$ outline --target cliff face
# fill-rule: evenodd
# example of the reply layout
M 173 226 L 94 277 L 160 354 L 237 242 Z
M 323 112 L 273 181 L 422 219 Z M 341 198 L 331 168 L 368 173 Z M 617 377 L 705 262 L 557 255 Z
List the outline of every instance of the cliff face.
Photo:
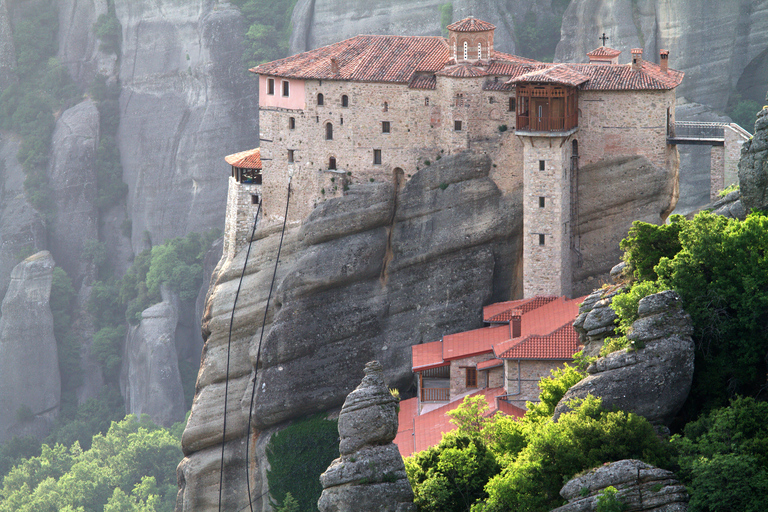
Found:
M 374 358 L 384 365 L 388 385 L 408 388 L 411 381 L 409 346 L 438 339 L 443 334 L 478 327 L 482 304 L 511 297 L 520 247 L 521 205 L 507 201 L 488 176 L 490 164 L 486 157 L 462 155 L 444 159 L 419 172 L 400 189 L 388 182 L 353 186 L 346 196 L 322 203 L 302 226 L 289 229 L 285 237 L 256 377 L 257 395 L 252 422 L 261 432 L 298 417 L 339 407 L 359 380 L 359 369 Z M 177 510 L 215 510 L 224 397 L 227 339 L 231 310 L 245 255 L 242 249 L 233 260 L 222 263 L 205 308 L 204 330 L 208 333 L 191 416 L 181 442 L 186 456 L 179 468 L 181 487 Z M 238 302 L 233 328 L 227 433 L 226 508 L 235 510 L 247 504 L 242 459 L 260 324 L 265 305 L 280 234 L 276 227 L 263 227 L 257 232 Z M 261 476 L 265 462 L 258 457 L 253 472 L 255 496 L 261 496 L 267 488 Z M 256 497 L 258 511 L 267 502 Z

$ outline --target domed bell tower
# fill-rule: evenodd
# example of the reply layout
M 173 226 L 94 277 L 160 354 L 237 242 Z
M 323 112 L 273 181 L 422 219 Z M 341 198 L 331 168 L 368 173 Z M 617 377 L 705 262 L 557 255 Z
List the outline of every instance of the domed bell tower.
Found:
M 471 62 L 476 62 L 480 60 L 489 60 L 493 53 L 493 45 L 494 31 L 496 27 L 492 24 L 472 17 L 448 25 L 450 51 L 452 56 L 456 63 Z

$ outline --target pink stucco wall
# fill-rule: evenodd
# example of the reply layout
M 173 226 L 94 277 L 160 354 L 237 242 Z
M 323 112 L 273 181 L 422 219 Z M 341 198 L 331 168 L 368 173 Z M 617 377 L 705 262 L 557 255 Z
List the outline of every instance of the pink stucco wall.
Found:
M 299 110 L 305 108 L 305 86 L 303 80 L 287 79 L 279 77 L 271 77 L 264 75 L 259 75 L 259 107 L 274 107 Z M 275 83 L 273 95 L 267 94 L 267 79 L 274 79 Z M 283 96 L 283 82 L 289 82 L 289 97 Z

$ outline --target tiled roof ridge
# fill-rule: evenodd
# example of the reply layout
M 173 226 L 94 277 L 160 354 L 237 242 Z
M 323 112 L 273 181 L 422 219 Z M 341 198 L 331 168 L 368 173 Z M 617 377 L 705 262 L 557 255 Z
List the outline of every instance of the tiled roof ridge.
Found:
M 447 26 L 447 30 L 458 32 L 480 32 L 492 30 L 496 28 L 493 24 L 470 16 Z
M 578 335 L 573 328 L 574 319 L 555 329 L 551 332 L 547 334 L 532 334 L 527 336 L 516 343 L 499 354 L 495 354 L 497 358 L 543 359 L 552 358 L 545 355 L 538 354 L 532 357 L 514 357 L 511 353 L 522 351 L 529 347 L 525 345 L 530 345 L 536 342 L 544 341 L 548 341 L 554 344 L 574 343 L 578 346 Z M 569 359 L 572 355 L 572 352 L 570 355 L 558 354 Z M 553 357 L 558 360 L 561 357 Z
M 590 57 L 614 57 L 620 55 L 623 51 L 612 48 L 603 45 L 588 53 L 586 55 Z
M 244 151 L 243 151 L 226 156 L 225 160 L 228 164 L 238 168 L 251 169 L 262 169 L 260 153 L 260 148 L 256 148 Z

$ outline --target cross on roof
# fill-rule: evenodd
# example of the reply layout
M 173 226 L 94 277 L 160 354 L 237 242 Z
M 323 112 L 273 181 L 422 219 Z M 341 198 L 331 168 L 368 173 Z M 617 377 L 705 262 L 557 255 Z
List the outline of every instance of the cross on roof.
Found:
M 602 35 L 598 38 L 602 40 L 602 45 L 605 46 L 606 41 L 610 38 L 607 36 L 606 35 L 604 31 Z

